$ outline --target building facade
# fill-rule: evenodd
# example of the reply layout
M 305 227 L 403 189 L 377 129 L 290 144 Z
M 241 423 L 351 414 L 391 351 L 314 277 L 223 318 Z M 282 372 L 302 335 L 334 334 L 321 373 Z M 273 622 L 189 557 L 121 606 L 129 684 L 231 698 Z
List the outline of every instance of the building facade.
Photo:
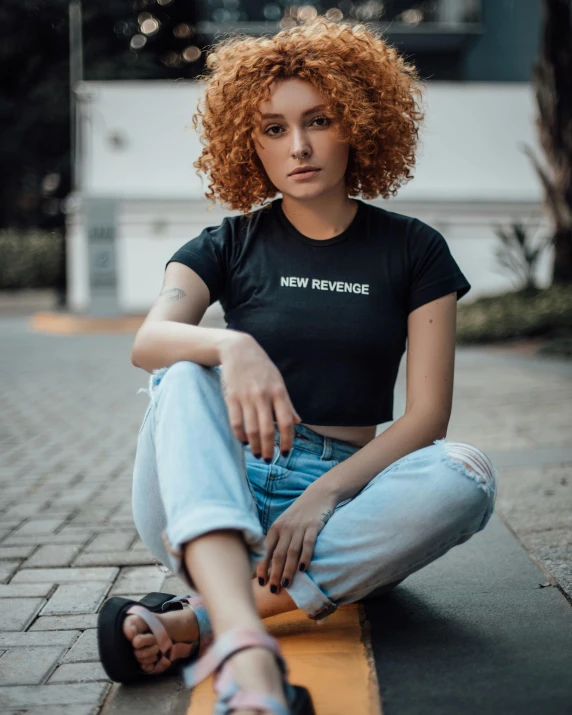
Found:
M 414 178 L 401 188 L 395 198 L 369 202 L 422 219 L 443 233 L 456 259 L 474 288 L 465 300 L 516 288 L 514 278 L 502 271 L 494 255 L 499 242 L 494 227 L 523 221 L 537 237 L 550 230 L 543 216 L 541 187 L 523 146 L 529 146 L 540 156 L 536 124 L 537 111 L 529 73 L 538 48 L 520 41 L 540 34 L 538 4 L 532 0 L 484 2 L 449 0 L 430 4 L 405 1 L 393 5 L 396 19 L 423 6 L 439 6 L 440 14 L 423 23 L 417 15 L 405 15 L 414 23 L 393 21 L 393 42 L 401 31 L 402 50 L 416 46 L 416 60 L 423 76 L 443 63 L 460 79 L 428 79 L 425 99 L 426 119 L 422 128 Z M 213 209 L 203 197 L 207 178 L 198 176 L 192 165 L 202 148 L 191 122 L 202 89 L 194 80 L 176 81 L 86 82 L 81 88 L 81 188 L 75 210 L 69 213 L 67 239 L 68 269 L 68 305 L 73 312 L 105 315 L 146 313 L 161 288 L 165 263 L 175 250 L 207 226 L 218 225 L 228 212 L 220 205 Z M 552 255 L 548 250 L 539 264 L 537 278 L 541 286 L 550 284 Z M 516 27 L 508 21 L 518 17 Z

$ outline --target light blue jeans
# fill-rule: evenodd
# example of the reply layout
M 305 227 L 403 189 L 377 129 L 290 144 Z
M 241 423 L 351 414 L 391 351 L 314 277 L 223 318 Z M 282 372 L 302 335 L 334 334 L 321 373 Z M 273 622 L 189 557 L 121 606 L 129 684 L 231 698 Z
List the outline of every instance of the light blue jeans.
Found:
M 133 478 L 132 511 L 140 537 L 157 559 L 197 590 L 181 559 L 183 544 L 210 531 L 224 529 L 240 530 L 249 549 L 252 578 L 266 550 L 265 535 L 272 524 L 302 493 L 308 485 L 361 448 L 347 442 L 323 436 L 302 425 L 296 425 L 293 447 L 288 457 L 282 457 L 276 424 L 274 456 L 270 464 L 254 457 L 249 446 L 244 446 L 232 432 L 223 391 L 220 367 L 207 367 L 186 360 L 153 372 L 149 381 L 150 401 L 139 432 Z M 295 603 L 312 619 L 321 619 L 342 605 L 384 592 L 484 528 L 494 509 L 498 473 L 484 453 L 471 445 L 440 439 L 395 461 L 374 477 L 357 495 L 340 503 L 317 538 L 311 561 L 304 572 L 297 571 L 287 591 Z

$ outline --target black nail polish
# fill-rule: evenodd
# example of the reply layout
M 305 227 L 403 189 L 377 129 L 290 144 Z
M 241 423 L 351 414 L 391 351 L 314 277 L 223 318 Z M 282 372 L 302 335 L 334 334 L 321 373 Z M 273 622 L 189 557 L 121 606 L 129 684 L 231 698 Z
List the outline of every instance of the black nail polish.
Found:
M 271 591 L 274 595 L 277 591 L 277 586 L 275 585 L 271 585 L 270 588 Z
M 289 580 L 286 578 L 284 578 L 282 582 L 282 586 L 285 587 L 287 587 L 289 583 Z
M 301 563 L 299 567 L 299 570 L 303 572 L 305 569 L 305 564 L 303 563 Z
M 259 577 L 258 580 L 260 586 L 264 586 L 264 579 L 261 577 Z
M 290 453 L 290 450 L 285 450 L 281 452 L 281 453 L 283 457 L 288 457 Z
M 270 464 L 272 462 L 272 458 L 264 458 L 265 463 Z
M 247 441 L 242 441 L 242 444 L 245 446 L 249 444 L 249 442 Z
M 254 454 L 254 457 L 258 459 L 260 459 L 262 455 L 260 454 L 262 453 L 257 453 L 259 454 Z

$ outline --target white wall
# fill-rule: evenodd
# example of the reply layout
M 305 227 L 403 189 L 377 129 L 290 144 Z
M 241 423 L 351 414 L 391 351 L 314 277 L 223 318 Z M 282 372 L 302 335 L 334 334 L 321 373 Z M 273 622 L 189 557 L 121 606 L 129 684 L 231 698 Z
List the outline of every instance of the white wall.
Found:
M 85 192 L 91 195 L 114 196 L 135 196 L 149 198 L 184 198 L 201 195 L 200 182 L 191 163 L 200 153 L 200 142 L 191 125 L 191 119 L 198 97 L 198 88 L 195 82 L 149 81 L 85 82 L 87 100 L 84 104 L 83 180 Z M 118 146 L 115 137 L 125 142 Z
M 538 201 L 541 197 L 540 187 L 529 161 L 518 146 L 523 142 L 536 146 L 534 97 L 530 85 L 523 83 L 465 83 L 437 82 L 428 84 L 425 97 L 426 119 L 422 130 L 415 178 L 400 189 L 399 197 L 403 199 L 439 200 L 444 199 Z M 86 82 L 91 100 L 89 104 L 89 135 L 86 139 L 85 191 L 91 195 L 114 195 L 137 198 L 201 198 L 204 191 L 191 163 L 200 155 L 201 145 L 190 121 L 201 93 L 200 85 L 192 81 L 146 81 L 142 82 Z M 109 138 L 119 134 L 127 140 L 124 148 L 118 148 Z
M 101 82 L 85 83 L 90 100 L 86 108 L 83 173 L 84 196 L 114 196 L 120 200 L 118 236 L 119 300 L 123 312 L 145 312 L 157 295 L 162 280 L 164 264 L 180 245 L 199 233 L 204 226 L 219 224 L 228 212 L 218 207 L 208 213 L 201 182 L 192 165 L 202 149 L 191 122 L 201 90 L 195 82 Z M 536 226 L 542 224 L 541 189 L 533 169 L 520 147 L 523 141 L 537 150 L 534 98 L 529 84 L 429 83 L 425 103 L 427 115 L 422 132 L 414 178 L 401 188 L 396 198 L 371 202 L 398 212 L 419 217 L 442 232 L 473 287 L 466 300 L 514 287 L 508 276 L 495 273 L 493 224 L 522 219 Z M 85 241 L 81 217 L 70 217 L 69 301 L 72 309 L 81 311 L 89 309 Z M 538 278 L 541 284 L 549 285 L 551 260 L 549 253 L 539 267 Z M 125 144 L 118 148 L 112 137 L 119 137 Z
M 491 201 L 515 201 L 520 202 L 541 200 L 541 188 L 529 160 L 521 151 L 522 142 L 536 148 L 538 144 L 534 123 L 536 112 L 532 88 L 526 83 L 436 83 L 428 84 L 426 98 L 427 120 L 421 135 L 421 148 L 414 180 L 405 186 L 399 194 L 400 199 Z

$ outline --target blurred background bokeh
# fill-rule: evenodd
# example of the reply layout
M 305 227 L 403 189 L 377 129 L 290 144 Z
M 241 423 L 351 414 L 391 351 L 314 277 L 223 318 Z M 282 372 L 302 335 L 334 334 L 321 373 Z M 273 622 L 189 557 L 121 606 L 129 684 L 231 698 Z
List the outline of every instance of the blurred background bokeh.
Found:
M 474 289 L 459 306 L 459 343 L 531 340 L 544 352 L 571 355 L 572 275 L 572 42 L 570 0 L 314 0 L 296 5 L 287 0 L 110 0 L 104 2 L 73 0 L 4 0 L 0 9 L 2 84 L 0 91 L 0 293 L 8 309 L 60 311 L 73 315 L 107 316 L 144 315 L 157 295 L 162 279 L 160 267 L 179 246 L 207 225 L 219 224 L 227 211 L 222 205 L 208 212 L 204 194 L 206 183 L 191 167 L 201 148 L 190 122 L 202 89 L 196 79 L 204 70 L 207 49 L 228 33 L 269 34 L 319 16 L 361 23 L 379 31 L 417 66 L 427 85 L 427 119 L 422 134 L 414 178 L 392 200 L 371 202 L 424 219 L 443 233 Z

